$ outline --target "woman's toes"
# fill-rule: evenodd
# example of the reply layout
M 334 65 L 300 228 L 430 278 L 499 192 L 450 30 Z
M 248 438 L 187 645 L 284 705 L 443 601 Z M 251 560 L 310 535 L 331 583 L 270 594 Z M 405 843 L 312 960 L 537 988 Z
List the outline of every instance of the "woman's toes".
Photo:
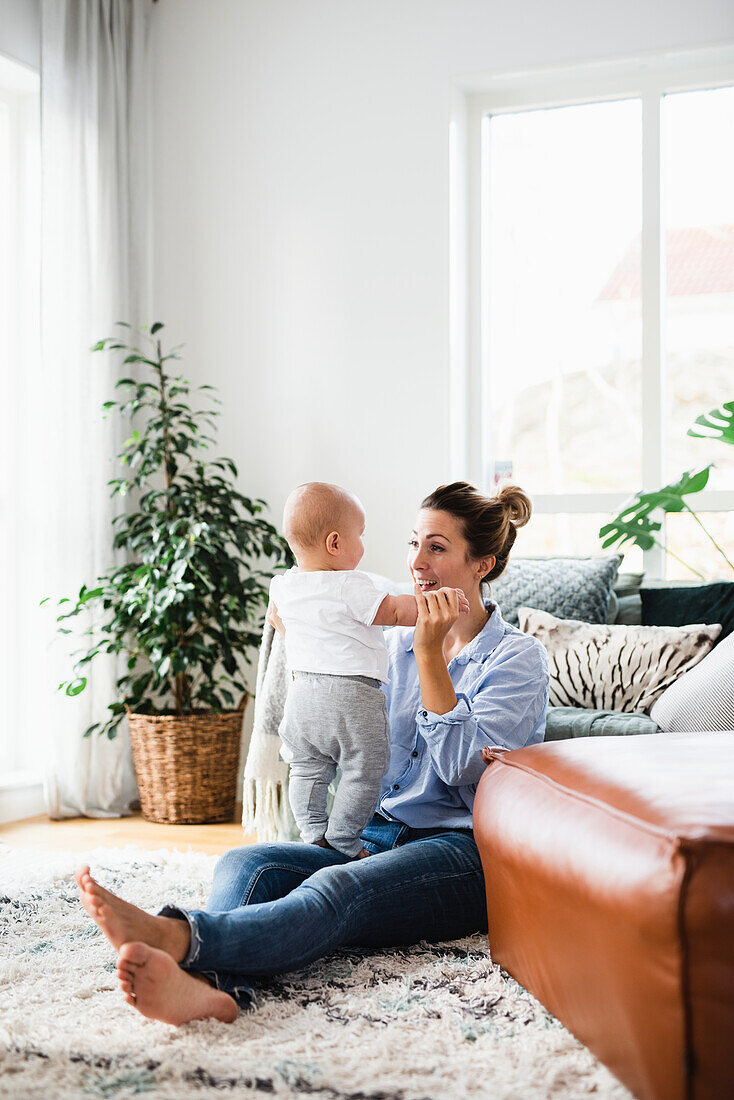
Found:
M 130 964 L 133 966 L 141 966 L 149 959 L 149 948 L 141 942 L 130 942 L 122 945 L 120 949 L 118 958 L 121 965 Z
M 98 903 L 109 900 L 113 895 L 92 877 L 89 868 L 85 866 L 80 877 L 81 881 L 81 885 L 89 897 Z
M 128 980 L 120 981 L 120 986 L 124 994 L 132 994 L 134 991 L 133 983 Z
M 101 899 L 105 891 L 92 877 L 88 872 L 83 878 L 84 884 L 84 888 L 93 896 L 98 899 Z

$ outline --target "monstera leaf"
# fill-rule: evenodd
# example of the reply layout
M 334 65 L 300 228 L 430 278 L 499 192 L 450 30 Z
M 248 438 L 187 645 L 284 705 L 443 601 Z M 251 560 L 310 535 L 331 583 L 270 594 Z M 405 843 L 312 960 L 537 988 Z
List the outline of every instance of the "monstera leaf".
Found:
M 700 491 L 706 487 L 713 462 L 698 470 L 690 470 L 683 473 L 678 481 L 665 486 L 655 492 L 639 494 L 638 501 L 646 507 L 646 514 L 655 508 L 660 508 L 666 512 L 679 512 L 688 507 L 682 498 L 686 495 Z
M 602 539 L 602 545 L 604 549 L 617 543 L 621 546 L 628 541 L 646 550 L 652 549 L 656 542 L 653 532 L 661 530 L 661 523 L 650 521 L 647 516 L 639 513 L 628 519 L 623 519 L 621 514 L 611 522 L 601 527 L 598 534 Z
M 679 512 L 689 507 L 682 498 L 689 494 L 701 491 L 707 483 L 712 463 L 698 470 L 687 470 L 679 480 L 653 492 L 639 493 L 626 504 L 612 522 L 601 527 L 599 533 L 603 548 L 630 541 L 644 550 L 649 550 L 658 542 L 654 534 L 661 529 L 661 523 L 650 520 L 650 515 L 656 508 L 667 512 Z
M 704 432 L 696 431 L 691 427 L 686 434 L 695 438 L 718 439 L 726 443 L 734 445 L 734 401 L 724 402 L 722 409 L 715 409 L 696 418 L 694 422 L 708 430 Z

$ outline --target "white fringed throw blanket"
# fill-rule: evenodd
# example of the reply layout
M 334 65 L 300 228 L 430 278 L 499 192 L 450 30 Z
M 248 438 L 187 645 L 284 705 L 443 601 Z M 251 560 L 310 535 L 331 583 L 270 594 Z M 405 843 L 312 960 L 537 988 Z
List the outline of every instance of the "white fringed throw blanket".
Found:
M 258 841 L 299 840 L 300 835 L 291 811 L 288 796 L 288 766 L 279 756 L 281 745 L 278 730 L 283 714 L 288 688 L 289 673 L 286 663 L 284 638 L 266 620 L 258 660 L 254 708 L 253 729 L 244 772 L 242 825 L 246 832 L 256 834 Z

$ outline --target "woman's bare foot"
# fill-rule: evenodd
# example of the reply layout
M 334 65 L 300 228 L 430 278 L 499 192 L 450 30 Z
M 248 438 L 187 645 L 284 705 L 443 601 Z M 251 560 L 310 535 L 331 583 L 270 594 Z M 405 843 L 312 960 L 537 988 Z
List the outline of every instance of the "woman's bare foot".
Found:
M 176 963 L 183 961 L 188 951 L 190 943 L 190 929 L 187 921 L 173 918 L 153 915 L 118 897 L 103 887 L 92 878 L 88 864 L 76 869 L 74 877 L 80 889 L 80 898 L 83 906 L 117 951 L 125 942 L 140 941 L 150 946 L 168 953 Z
M 126 1002 L 137 1009 L 143 1016 L 179 1026 L 190 1021 L 212 1017 L 223 1022 L 232 1023 L 238 1015 L 238 1006 L 231 996 L 213 988 L 203 976 L 195 976 L 181 969 L 169 954 L 141 942 L 128 942 L 121 946 L 118 959 L 117 972 Z

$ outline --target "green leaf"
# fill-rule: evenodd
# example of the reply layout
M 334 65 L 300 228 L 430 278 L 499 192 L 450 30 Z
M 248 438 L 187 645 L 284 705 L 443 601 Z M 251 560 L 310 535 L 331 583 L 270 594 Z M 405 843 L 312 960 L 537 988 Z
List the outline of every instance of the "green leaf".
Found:
M 647 520 L 643 515 L 626 521 L 619 518 L 599 528 L 599 536 L 602 540 L 603 549 L 617 544 L 622 545 L 626 542 L 630 542 L 640 547 L 644 550 L 650 550 L 655 543 L 654 532 L 660 530 L 661 524 Z
M 734 401 L 724 402 L 723 407 L 714 409 L 696 418 L 695 423 L 706 429 L 704 432 L 696 431 L 691 427 L 686 434 L 696 438 L 715 439 L 734 446 Z
M 639 501 L 647 506 L 649 510 L 659 507 L 668 512 L 679 512 L 685 507 L 682 497 L 692 493 L 701 491 L 707 483 L 713 462 L 698 470 L 684 472 L 678 481 L 667 485 L 656 492 L 639 494 Z
M 151 335 L 153 335 L 165 326 L 160 322 L 155 322 L 151 327 L 150 331 Z
M 613 521 L 599 528 L 599 536 L 605 549 L 616 544 L 622 545 L 628 541 L 646 551 L 656 544 L 655 533 L 661 530 L 661 523 L 650 519 L 650 514 L 659 509 L 667 513 L 681 512 L 688 506 L 682 497 L 702 490 L 707 483 L 712 463 L 700 469 L 685 471 L 679 479 L 656 491 L 638 493 L 630 502 L 625 504 Z
M 66 687 L 66 696 L 75 696 L 81 693 L 86 688 L 87 680 L 84 676 L 73 681 Z
M 83 597 L 80 597 L 80 602 L 85 603 L 92 599 L 96 598 L 104 594 L 104 588 L 99 587 L 92 590 L 87 591 Z

